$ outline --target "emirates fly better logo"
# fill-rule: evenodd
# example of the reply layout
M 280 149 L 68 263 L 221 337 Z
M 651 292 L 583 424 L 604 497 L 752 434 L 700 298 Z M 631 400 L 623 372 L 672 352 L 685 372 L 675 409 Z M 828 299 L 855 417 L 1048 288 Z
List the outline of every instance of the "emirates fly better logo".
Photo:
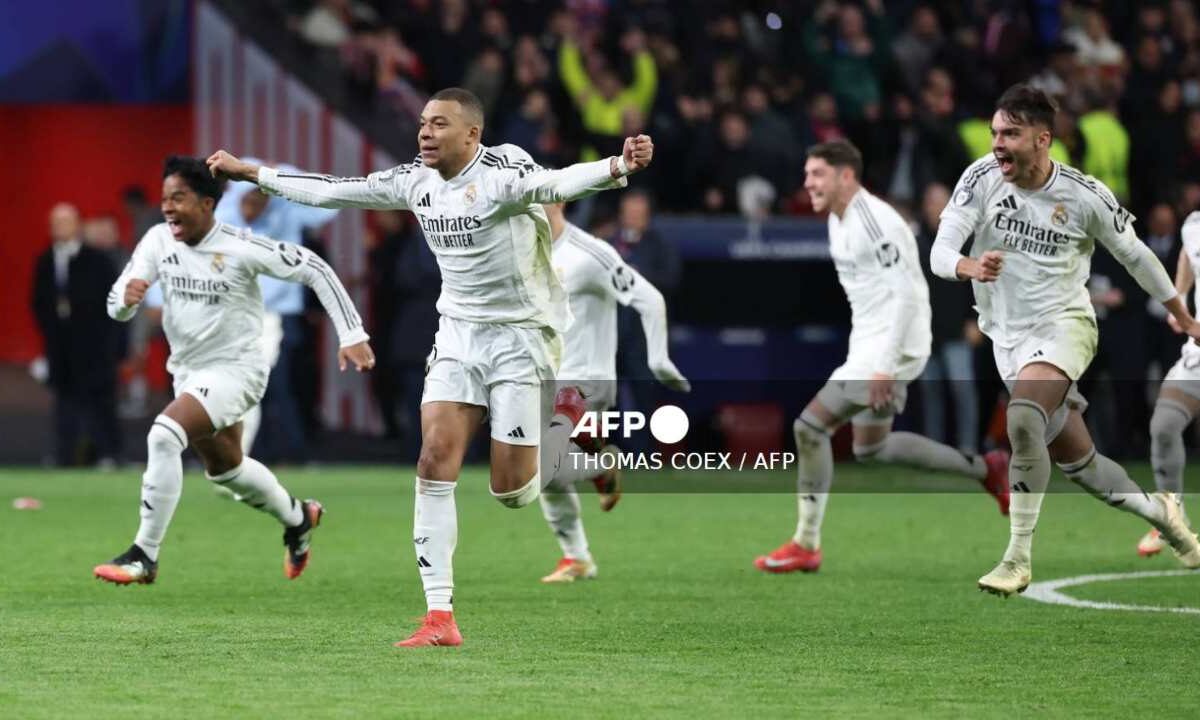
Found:
M 735 453 L 731 452 L 663 452 L 635 453 L 605 451 L 598 454 L 572 453 L 569 462 L 578 469 L 603 471 L 617 468 L 626 469 L 657 470 L 667 467 L 678 470 L 741 470 L 748 468 L 758 470 L 788 469 L 795 463 L 795 454 L 790 452 Z M 652 437 L 663 445 L 675 445 L 685 438 L 690 427 L 690 421 L 684 410 L 674 405 L 663 405 L 654 411 L 648 420 L 643 413 L 636 411 L 586 411 L 571 433 L 572 438 L 583 436 L 602 438 L 614 443 L 633 437 L 634 433 L 648 428 Z

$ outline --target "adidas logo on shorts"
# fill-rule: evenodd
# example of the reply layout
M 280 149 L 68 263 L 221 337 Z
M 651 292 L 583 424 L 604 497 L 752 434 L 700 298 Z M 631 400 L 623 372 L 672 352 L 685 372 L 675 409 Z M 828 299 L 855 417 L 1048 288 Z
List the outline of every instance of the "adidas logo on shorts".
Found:
M 520 439 L 525 439 L 526 436 L 521 427 L 519 425 L 507 434 L 507 437 L 511 438 Z

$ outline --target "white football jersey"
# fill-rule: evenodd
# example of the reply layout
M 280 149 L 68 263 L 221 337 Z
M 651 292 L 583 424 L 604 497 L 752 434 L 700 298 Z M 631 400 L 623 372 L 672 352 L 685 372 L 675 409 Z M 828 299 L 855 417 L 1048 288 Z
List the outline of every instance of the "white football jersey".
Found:
M 261 169 L 258 180 L 262 189 L 297 202 L 325 207 L 351 207 L 410 210 L 415 213 L 442 272 L 442 291 L 436 307 L 444 316 L 480 323 L 497 323 L 565 330 L 570 321 L 565 294 L 552 269 L 550 227 L 541 204 L 573 200 L 606 189 L 624 186 L 628 181 L 611 179 L 608 160 L 577 164 L 561 170 L 542 170 L 521 147 L 506 144 L 490 148 L 481 145 L 471 162 L 455 177 L 445 181 L 437 171 L 424 165 L 419 157 L 413 162 L 361 178 L 344 178 Z
M 870 366 L 873 371 L 894 374 L 902 355 L 910 358 L 927 357 L 931 351 L 931 314 L 928 287 L 920 265 L 916 240 L 909 226 L 891 205 L 861 188 L 851 200 L 841 218 L 831 212 L 828 218 L 830 252 L 841 284 L 851 306 L 852 322 L 848 356 L 858 366 Z
M 347 292 L 327 263 L 307 249 L 295 244 L 278 242 L 252 234 L 247 230 L 217 222 L 200 242 L 191 246 L 174 238 L 165 222 L 150 228 L 135 249 L 133 256 L 107 295 L 108 314 L 118 321 L 127 321 L 136 313 L 138 306 L 124 306 L 124 291 L 131 278 L 161 285 L 163 298 L 163 327 L 171 348 L 168 369 L 175 374 L 181 368 L 197 368 L 215 364 L 238 364 L 266 367 L 261 346 L 263 306 L 257 278 L 260 274 L 304 283 L 316 293 L 337 329 L 342 348 L 369 339 L 362 322 Z
M 1195 307 L 1200 307 L 1200 211 L 1194 211 L 1188 215 L 1183 224 L 1181 232 L 1182 250 L 1186 255 L 1190 263 L 1194 278 L 1193 293 L 1193 302 Z M 1191 353 L 1200 353 L 1200 345 L 1194 339 L 1188 338 L 1184 345 L 1184 350 Z
M 609 244 L 568 223 L 553 246 L 553 265 L 567 292 L 573 321 L 565 334 L 563 360 L 557 377 L 563 381 L 616 380 L 617 324 L 617 304 L 634 306 L 641 316 L 647 339 L 647 351 L 650 358 L 667 356 L 666 306 L 660 292 L 633 268 L 626 264 L 617 251 Z
M 942 278 L 954 278 L 960 250 L 967 237 L 975 236 L 968 254 L 974 258 L 991 249 L 1005 252 L 1004 266 L 997 281 L 990 283 L 973 282 L 981 330 L 1002 347 L 1014 347 L 1037 326 L 1051 320 L 1075 317 L 1095 319 L 1087 283 L 1090 273 L 1090 259 L 1098 239 L 1153 298 L 1162 302 L 1174 297 L 1175 291 L 1160 262 L 1132 230 L 1133 216 L 1118 203 L 1111 191 L 1096 179 L 1055 161 L 1048 182 L 1037 190 L 1026 190 L 1004 180 L 994 157 L 989 155 L 973 163 L 963 174 L 942 216 L 931 259 L 932 270 Z

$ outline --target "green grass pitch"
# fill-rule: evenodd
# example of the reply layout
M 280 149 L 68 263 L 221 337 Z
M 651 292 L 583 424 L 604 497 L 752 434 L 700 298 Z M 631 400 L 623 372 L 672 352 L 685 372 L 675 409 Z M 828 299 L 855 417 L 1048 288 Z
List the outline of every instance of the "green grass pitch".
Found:
M 508 511 L 488 496 L 485 469 L 466 471 L 457 494 L 461 530 L 456 561 L 456 612 L 467 643 L 460 649 L 397 650 L 390 644 L 411 632 L 424 607 L 411 541 L 412 468 L 330 467 L 279 473 L 294 494 L 320 498 L 329 510 L 305 576 L 292 583 L 283 579 L 281 533 L 270 518 L 215 496 L 199 473 L 191 471 L 152 586 L 119 588 L 91 579 L 91 567 L 125 549 L 136 526 L 139 471 L 102 474 L 9 469 L 0 472 L 0 718 L 118 717 L 679 717 L 1125 717 L 1192 718 L 1200 717 L 1200 615 L 1089 610 L 983 596 L 974 581 L 997 561 L 1007 539 L 1007 523 L 984 494 L 839 494 L 831 499 L 824 536 L 826 565 L 818 575 L 764 576 L 750 562 L 788 536 L 795 523 L 795 497 L 782 494 L 628 494 L 612 515 L 597 513 L 593 496 L 584 494 L 585 520 L 601 572 L 598 580 L 550 588 L 537 583 L 559 555 L 537 507 Z M 1132 550 L 1144 528 L 1133 517 L 1110 510 L 1079 491 L 1048 495 L 1035 545 L 1035 581 L 1093 573 L 1175 569 L 1173 557 L 1142 560 Z M 1077 598 L 1200 607 L 1200 575 L 1075 587 Z M 840 465 L 838 484 L 887 487 L 896 471 Z M 14 511 L 10 499 L 27 494 L 45 501 L 41 511 Z

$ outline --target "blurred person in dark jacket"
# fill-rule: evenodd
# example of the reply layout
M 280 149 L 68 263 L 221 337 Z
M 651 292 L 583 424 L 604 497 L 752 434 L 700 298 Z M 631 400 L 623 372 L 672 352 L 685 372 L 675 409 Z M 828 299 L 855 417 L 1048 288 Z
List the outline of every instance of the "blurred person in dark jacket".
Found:
M 50 212 L 50 234 L 54 243 L 36 260 L 33 287 L 32 308 L 43 341 L 48 370 L 48 383 L 54 394 L 55 458 L 59 465 L 73 465 L 79 458 L 80 442 L 85 432 L 94 447 L 94 454 L 102 466 L 112 467 L 120 456 L 120 439 L 116 416 L 117 368 L 121 338 L 120 327 L 107 316 L 105 298 L 119 271 L 107 252 L 83 244 L 79 213 L 74 206 L 60 202 Z
M 635 269 L 663 294 L 669 306 L 671 297 L 680 282 L 681 260 L 678 249 L 651 225 L 653 208 L 649 194 L 639 190 L 630 190 L 621 195 L 616 232 L 611 242 L 626 263 Z M 618 331 L 617 376 L 622 379 L 618 391 L 619 404 L 623 409 L 650 412 L 660 391 L 647 364 L 647 352 L 640 317 L 633 308 L 621 307 L 618 311 Z M 631 452 L 647 448 L 631 446 Z
M 931 439 L 952 445 L 964 453 L 978 453 L 979 427 L 979 406 L 974 366 L 974 352 L 983 339 L 974 315 L 972 291 L 969 283 L 952 283 L 937 281 L 929 266 L 930 251 L 937 231 L 940 216 L 950 197 L 949 187 L 934 182 L 926 188 L 923 196 L 917 237 L 923 269 L 929 285 L 932 314 L 932 352 L 921 379 L 924 434 Z M 945 390 L 947 384 L 953 401 L 956 437 L 950 438 L 947 432 Z

